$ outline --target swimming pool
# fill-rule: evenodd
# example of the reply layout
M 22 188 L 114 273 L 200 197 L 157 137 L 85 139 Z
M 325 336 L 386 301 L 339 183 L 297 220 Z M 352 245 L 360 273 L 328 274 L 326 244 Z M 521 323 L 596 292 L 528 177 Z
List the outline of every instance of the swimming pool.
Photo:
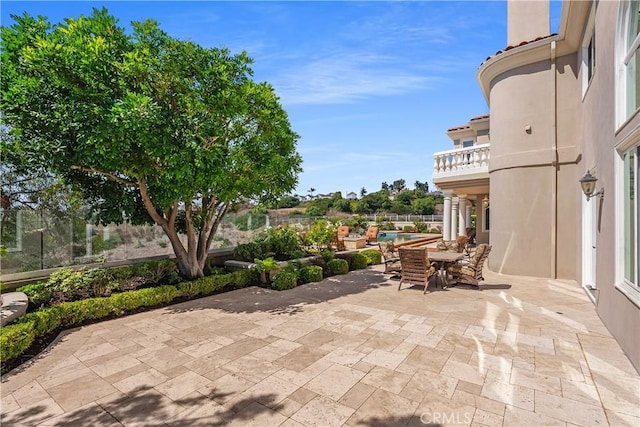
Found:
M 404 242 L 417 239 L 424 237 L 422 236 L 409 233 L 403 233 L 380 231 L 378 235 L 378 241 L 393 241 L 397 243 Z

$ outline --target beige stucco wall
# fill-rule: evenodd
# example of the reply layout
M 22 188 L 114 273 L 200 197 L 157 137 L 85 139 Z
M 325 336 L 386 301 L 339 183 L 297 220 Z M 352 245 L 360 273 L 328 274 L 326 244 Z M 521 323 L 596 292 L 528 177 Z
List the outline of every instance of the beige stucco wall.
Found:
M 555 224 L 554 200 L 552 196 L 555 192 L 555 168 L 551 165 L 554 158 L 552 148 L 555 135 L 553 103 L 554 99 L 554 81 L 550 60 L 514 69 L 499 76 L 493 82 L 490 95 L 491 113 L 491 151 L 490 174 L 491 200 L 491 228 L 490 241 L 493 247 L 489 260 L 489 266 L 492 270 L 504 273 L 548 277 L 553 277 L 555 273 L 553 244 Z
M 616 129 L 615 118 L 615 31 L 618 13 L 618 2 L 599 2 L 596 20 L 596 70 L 592 81 L 579 108 L 580 116 L 577 142 L 583 158 L 577 168 L 575 180 L 579 179 L 588 169 L 598 178 L 597 189 L 604 188 L 605 194 L 597 211 L 599 227 L 596 238 L 597 257 L 596 264 L 597 311 L 605 324 L 617 340 L 638 371 L 640 371 L 640 309 L 616 288 L 615 265 L 615 250 L 617 243 L 615 229 L 616 218 L 615 201 L 616 188 L 614 164 L 617 154 L 614 146 L 640 124 L 640 117 L 636 117 L 621 129 Z M 575 251 L 580 255 L 582 240 L 578 239 Z

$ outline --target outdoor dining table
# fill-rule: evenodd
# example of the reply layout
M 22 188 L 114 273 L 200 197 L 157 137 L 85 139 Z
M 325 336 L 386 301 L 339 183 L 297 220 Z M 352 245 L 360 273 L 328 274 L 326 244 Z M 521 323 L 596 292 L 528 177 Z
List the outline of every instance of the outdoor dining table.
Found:
M 439 263 L 439 270 L 438 276 L 444 288 L 448 286 L 447 269 L 448 266 L 455 263 L 460 260 L 464 258 L 465 254 L 456 252 L 437 251 L 432 252 L 428 252 L 428 256 L 430 260 Z

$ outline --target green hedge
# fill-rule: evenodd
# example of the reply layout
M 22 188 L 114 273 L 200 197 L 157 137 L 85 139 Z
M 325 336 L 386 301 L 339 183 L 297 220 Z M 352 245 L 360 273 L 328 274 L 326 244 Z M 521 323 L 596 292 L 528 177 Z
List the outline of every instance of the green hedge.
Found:
M 367 249 L 365 250 L 360 252 L 360 254 L 366 257 L 367 261 L 367 265 L 374 265 L 381 264 L 382 262 L 381 252 L 379 250 L 375 249 Z
M 296 273 L 287 271 L 280 271 L 275 277 L 271 285 L 272 289 L 279 290 L 286 290 L 294 288 L 297 286 L 298 275 Z
M 255 281 L 256 273 L 253 269 L 237 271 L 229 274 L 208 276 L 189 282 L 183 282 L 176 286 L 168 285 L 118 293 L 105 298 L 90 298 L 78 301 L 64 303 L 27 314 L 15 322 L 4 327 L 0 331 L 0 360 L 6 361 L 19 356 L 32 345 L 36 338 L 52 332 L 61 327 L 67 328 L 79 325 L 86 321 L 100 319 L 111 316 L 121 316 L 126 313 L 144 307 L 151 307 L 171 302 L 178 297 L 190 297 L 208 295 L 228 285 L 233 285 L 237 288 L 241 288 Z
M 163 285 L 176 284 L 179 279 L 175 260 L 168 259 L 137 264 L 122 267 L 108 268 L 80 269 L 76 270 L 66 267 L 61 268 L 54 272 L 47 281 L 23 286 L 16 290 L 25 293 L 29 298 L 31 305 L 38 307 L 50 304 L 54 292 L 61 293 L 64 301 L 84 300 L 87 296 L 96 297 L 103 297 L 108 296 L 115 292 L 131 289 L 131 284 L 135 283 L 136 287 L 152 285 Z
M 353 271 L 354 270 L 364 269 L 366 268 L 368 263 L 367 258 L 363 255 L 359 253 L 356 253 L 351 255 L 349 262 L 349 270 Z
M 303 284 L 308 283 L 321 281 L 323 277 L 323 271 L 322 267 L 316 265 L 307 266 L 303 267 L 300 271 L 300 279 Z
M 349 271 L 349 263 L 345 260 L 336 258 L 331 260 L 327 263 L 327 267 L 333 275 L 343 274 L 347 274 Z
M 36 335 L 36 331 L 34 325 L 34 321 L 30 322 L 24 322 L 3 327 L 0 333 L 0 359 L 4 361 L 20 356 L 25 351 L 29 348 L 35 339 Z

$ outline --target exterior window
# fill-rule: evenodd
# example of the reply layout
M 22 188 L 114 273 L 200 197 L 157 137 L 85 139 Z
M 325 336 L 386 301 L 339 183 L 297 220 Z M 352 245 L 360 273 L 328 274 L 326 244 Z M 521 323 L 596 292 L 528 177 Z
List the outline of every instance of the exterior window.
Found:
M 462 147 L 465 148 L 474 146 L 475 142 L 474 140 L 463 140 L 462 143 Z
M 591 37 L 589 43 L 587 47 L 587 60 L 586 64 L 587 70 L 587 81 L 590 82 L 592 78 L 595 71 L 595 32 Z
M 639 286 L 639 270 L 638 253 L 639 235 L 638 224 L 640 213 L 640 205 L 637 197 L 640 186 L 638 182 L 638 177 L 640 146 L 637 146 L 623 154 L 623 187 L 624 245 L 624 251 L 623 255 L 624 261 L 623 276 L 626 281 L 635 286 Z
M 582 78 L 582 96 L 584 97 L 591 82 L 594 76 L 596 68 L 596 44 L 595 21 L 595 6 L 592 4 L 590 15 L 585 30 L 585 37 L 582 42 L 582 48 L 581 52 L 582 62 L 581 68 Z
M 620 125 L 633 115 L 637 111 L 640 106 L 640 55 L 638 51 L 640 47 L 640 1 L 631 1 L 623 4 L 621 19 L 618 36 L 618 65 L 619 69 L 617 74 L 618 96 L 620 98 L 617 103 L 618 109 L 618 124 Z
M 490 229 L 490 207 L 487 205 L 484 210 L 484 231 L 489 231 Z

